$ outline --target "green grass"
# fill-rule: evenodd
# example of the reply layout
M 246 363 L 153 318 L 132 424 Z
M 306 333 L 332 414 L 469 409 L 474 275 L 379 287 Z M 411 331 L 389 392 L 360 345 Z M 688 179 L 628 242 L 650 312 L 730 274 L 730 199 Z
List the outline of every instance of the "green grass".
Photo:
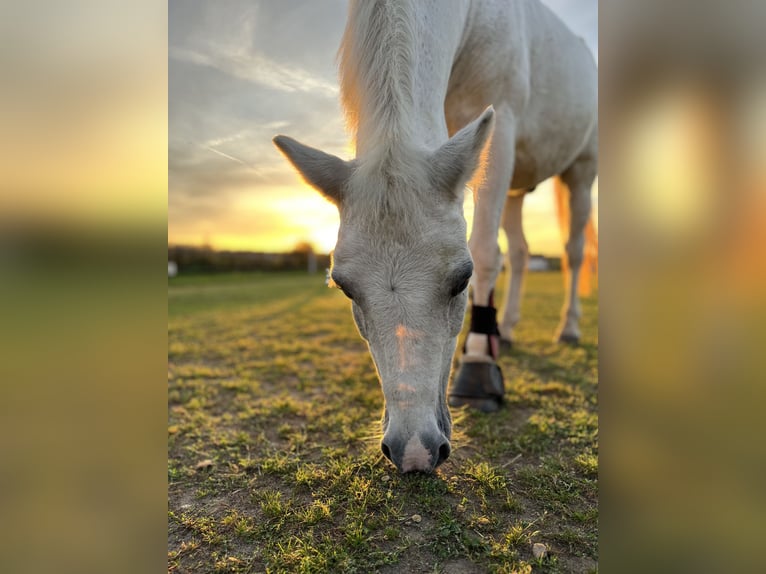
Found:
M 584 298 L 583 341 L 578 348 L 552 343 L 563 295 L 560 274 L 530 274 L 514 348 L 500 359 L 508 391 L 506 407 L 494 415 L 455 410 L 453 455 L 434 475 L 400 475 L 381 455 L 378 442 L 383 399 L 368 350 L 353 326 L 348 300 L 338 291 L 325 288 L 323 277 L 284 273 L 176 278 L 169 282 L 168 442 L 169 524 L 168 570 L 175 572 L 596 572 L 598 511 L 597 304 L 596 297 Z M 532 557 L 532 543 L 546 543 L 551 553 L 541 560 Z

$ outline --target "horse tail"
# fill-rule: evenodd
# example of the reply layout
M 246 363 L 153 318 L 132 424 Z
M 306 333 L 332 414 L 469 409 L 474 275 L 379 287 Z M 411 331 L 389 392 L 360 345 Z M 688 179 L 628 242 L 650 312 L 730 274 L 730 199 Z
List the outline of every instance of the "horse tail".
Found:
M 582 264 L 579 277 L 578 293 L 581 297 L 590 295 L 595 283 L 597 286 L 598 268 L 598 234 L 591 214 L 584 231 L 585 241 Z M 553 178 L 554 197 L 558 222 L 562 242 L 565 246 L 569 236 L 570 213 L 569 196 L 569 191 L 565 183 L 558 176 Z M 569 280 L 569 271 L 568 258 L 565 251 L 562 258 L 562 270 L 566 285 Z

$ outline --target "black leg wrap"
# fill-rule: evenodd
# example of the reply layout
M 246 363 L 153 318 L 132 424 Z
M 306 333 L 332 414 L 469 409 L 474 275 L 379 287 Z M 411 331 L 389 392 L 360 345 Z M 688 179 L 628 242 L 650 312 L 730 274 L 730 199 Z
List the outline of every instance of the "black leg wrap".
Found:
M 471 310 L 471 320 L 469 329 L 469 333 L 483 334 L 487 335 L 487 344 L 490 355 L 494 360 L 498 359 L 499 348 L 497 343 L 500 339 L 500 334 L 497 323 L 496 317 L 497 313 L 492 303 L 492 299 L 490 295 L 490 305 L 484 306 L 472 305 Z M 463 352 L 466 352 L 465 341 L 463 347 Z M 493 343 L 492 337 L 495 337 L 495 343 Z
M 473 305 L 471 309 L 471 315 L 470 332 L 491 335 L 500 335 L 496 318 L 496 309 L 492 306 L 481 306 Z
M 505 390 L 502 373 L 498 365 L 493 362 L 463 362 L 460 367 L 455 377 L 449 397 L 449 405 L 455 407 L 467 405 L 487 413 L 497 411 L 502 403 Z

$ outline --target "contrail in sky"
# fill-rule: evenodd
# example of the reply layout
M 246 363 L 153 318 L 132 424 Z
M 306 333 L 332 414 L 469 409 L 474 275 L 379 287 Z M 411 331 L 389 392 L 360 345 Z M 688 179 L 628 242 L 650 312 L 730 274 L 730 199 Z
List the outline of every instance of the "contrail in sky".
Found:
M 223 152 L 207 145 L 199 144 L 202 148 L 212 152 L 230 160 L 237 162 L 257 172 L 259 171 L 252 165 L 245 161 Z

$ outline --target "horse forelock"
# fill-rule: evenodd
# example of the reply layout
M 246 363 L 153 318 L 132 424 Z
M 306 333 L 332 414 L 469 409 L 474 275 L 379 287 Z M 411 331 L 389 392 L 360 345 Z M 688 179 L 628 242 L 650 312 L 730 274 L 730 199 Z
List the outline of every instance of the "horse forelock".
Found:
M 383 228 L 402 235 L 408 235 L 418 230 L 428 219 L 429 211 L 433 211 L 437 193 L 429 176 L 427 160 L 423 151 L 416 150 L 404 145 L 400 145 L 381 150 L 375 150 L 367 155 L 354 172 L 348 186 L 349 200 L 343 209 L 349 217 L 355 219 L 355 224 L 378 237 Z

